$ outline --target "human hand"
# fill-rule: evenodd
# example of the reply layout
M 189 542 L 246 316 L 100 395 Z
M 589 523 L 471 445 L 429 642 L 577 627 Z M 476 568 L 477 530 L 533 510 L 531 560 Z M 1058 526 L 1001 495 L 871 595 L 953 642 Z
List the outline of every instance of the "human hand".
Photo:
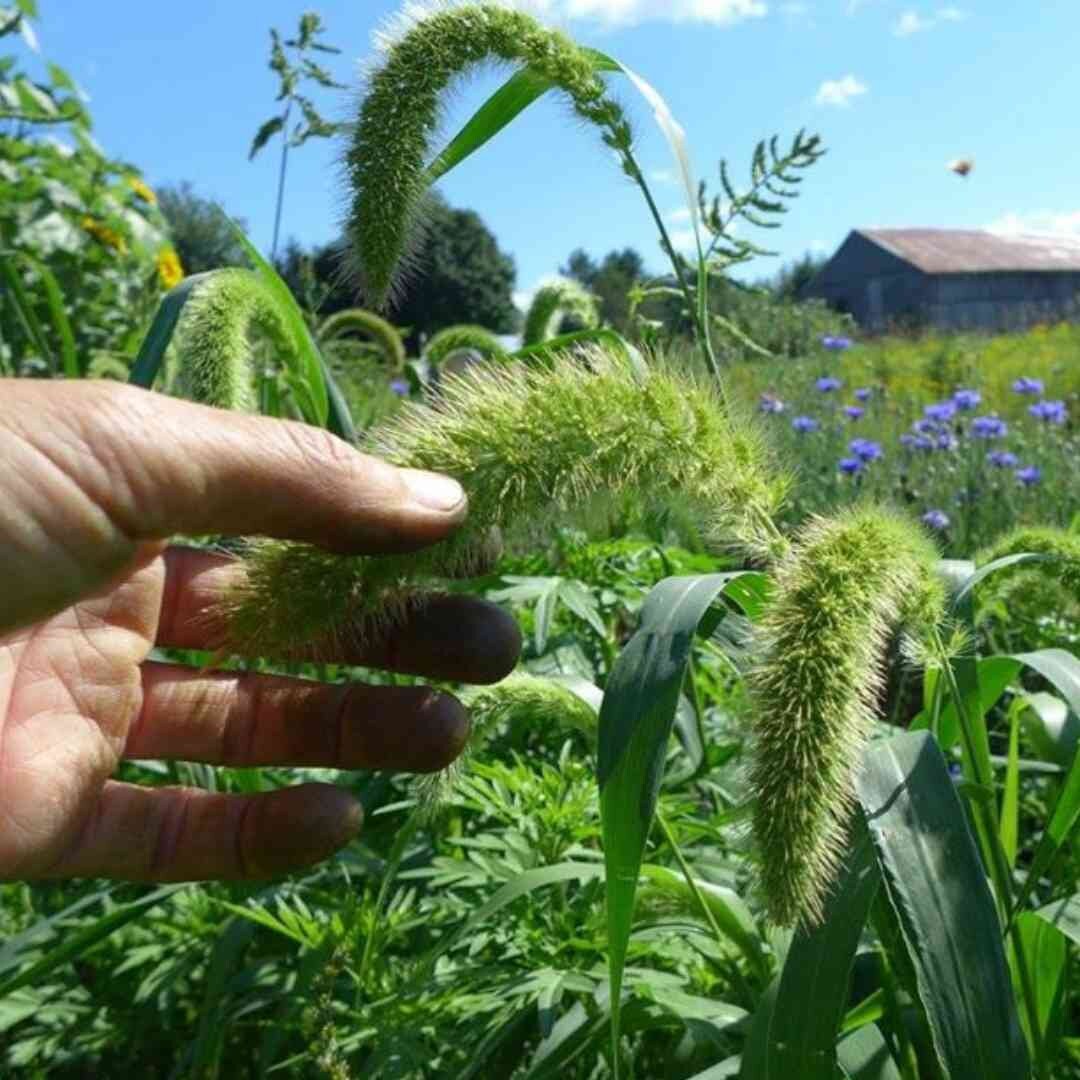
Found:
M 287 765 L 435 770 L 457 757 L 468 734 L 468 717 L 454 697 L 420 687 L 335 686 L 262 674 L 207 672 L 146 659 L 154 645 L 196 649 L 212 646 L 217 631 L 206 614 L 237 567 L 227 557 L 166 544 L 171 534 L 265 535 L 311 542 L 342 553 L 380 553 L 418 549 L 447 536 L 466 515 L 465 497 L 455 481 L 378 462 L 314 427 L 207 408 L 118 384 L 0 379 L 0 879 L 96 876 L 141 881 L 252 879 L 280 874 L 325 858 L 357 834 L 362 814 L 354 797 L 331 784 L 306 784 L 251 796 L 138 786 L 110 779 L 122 759 L 175 759 L 236 766 Z M 513 668 L 521 641 L 513 621 L 494 606 L 464 596 L 436 600 L 383 643 L 336 659 L 449 680 L 493 683 Z

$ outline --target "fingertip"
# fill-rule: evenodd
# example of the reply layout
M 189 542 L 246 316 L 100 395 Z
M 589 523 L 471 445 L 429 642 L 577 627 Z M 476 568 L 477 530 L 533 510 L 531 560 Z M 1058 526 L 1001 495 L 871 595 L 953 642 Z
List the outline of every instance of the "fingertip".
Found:
M 458 699 L 447 693 L 432 693 L 430 702 L 425 710 L 425 722 L 421 728 L 422 736 L 416 749 L 416 755 L 409 764 L 410 770 L 418 772 L 434 772 L 446 767 L 459 757 L 466 747 L 471 730 L 471 719 L 468 712 Z

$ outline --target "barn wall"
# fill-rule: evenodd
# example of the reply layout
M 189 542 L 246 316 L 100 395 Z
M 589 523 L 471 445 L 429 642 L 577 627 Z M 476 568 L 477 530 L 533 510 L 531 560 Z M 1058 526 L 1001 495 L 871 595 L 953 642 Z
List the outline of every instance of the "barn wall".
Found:
M 912 320 L 945 329 L 982 330 L 1020 329 L 1038 322 L 1070 317 L 1080 319 L 1080 272 L 987 272 L 963 274 L 927 275 L 853 231 L 822 270 L 803 290 L 801 296 L 822 298 L 839 309 L 850 313 L 862 328 L 878 331 Z

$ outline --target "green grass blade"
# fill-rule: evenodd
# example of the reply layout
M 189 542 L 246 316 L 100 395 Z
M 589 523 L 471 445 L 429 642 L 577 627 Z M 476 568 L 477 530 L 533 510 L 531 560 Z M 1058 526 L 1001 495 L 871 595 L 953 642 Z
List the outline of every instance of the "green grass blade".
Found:
M 558 353 L 573 349 L 578 346 L 593 343 L 605 345 L 624 356 L 638 374 L 644 374 L 646 370 L 645 362 L 639 350 L 618 332 L 608 328 L 595 328 L 561 335 L 539 344 L 528 346 L 510 354 L 510 358 L 527 362 L 540 363 L 552 361 Z
M 34 308 L 33 302 L 12 259 L 6 256 L 0 256 L 0 274 L 9 291 L 16 314 L 33 346 L 52 372 L 57 370 L 56 362 L 40 321 Z
M 712 604 L 738 573 L 676 578 L 662 580 L 648 595 L 642 608 L 639 627 L 618 658 L 609 677 L 599 720 L 598 774 L 606 872 L 609 972 L 611 993 L 613 1050 L 617 1054 L 622 978 L 631 926 L 637 882 L 647 835 L 652 824 L 670 736 L 695 633 Z
M 1019 783 L 1020 769 L 1019 746 L 1020 720 L 1025 707 L 1023 698 L 1016 698 L 1009 711 L 1009 721 L 1010 731 L 1006 770 L 999 825 L 1001 845 L 1011 870 L 1015 866 L 1019 840 Z
M 909 733 L 871 744 L 856 782 L 857 794 L 873 838 L 887 896 L 899 922 L 939 1060 L 950 1080 L 984 1080 L 988 1077 L 1026 1078 L 1029 1074 L 1028 1053 L 1018 1021 L 995 905 L 962 808 L 938 745 L 927 733 Z
M 1039 1027 L 1037 1032 L 1030 1031 L 1025 1011 L 1021 1010 L 1021 1017 L 1038 1060 L 1043 1066 L 1037 1075 L 1052 1075 L 1045 1071 L 1047 1066 L 1052 1064 L 1060 1051 L 1063 1022 L 1063 1006 L 1066 990 L 1067 944 L 1065 935 L 1051 922 L 1042 918 L 1034 912 L 1023 912 L 1017 918 L 1013 934 L 1020 936 L 1025 957 L 1030 968 L 1035 1002 L 1035 1021 Z M 1010 961 L 1015 971 L 1017 963 L 1014 950 L 1010 948 Z
M 846 868 L 828 901 L 823 922 L 813 930 L 799 929 L 791 943 L 780 979 L 766 1049 L 763 1072 L 742 1071 L 742 1080 L 770 1080 L 797 1076 L 804 1080 L 834 1080 L 836 1065 L 836 1041 L 848 1005 L 850 977 L 856 950 L 880 881 L 872 845 L 863 822 L 855 822 Z
M 989 563 L 970 574 L 952 597 L 952 606 L 954 611 L 960 611 L 972 601 L 974 592 L 978 585 L 1000 570 L 1026 563 L 1052 561 L 1052 556 L 1032 553 L 1021 553 L 1006 556 Z M 965 564 L 973 567 L 974 564 Z
M 1076 944 L 1080 946 L 1080 894 L 1075 894 L 1064 899 L 1056 901 L 1037 910 L 1033 914 L 1054 926 Z
M 1067 844 L 1080 818 L 1080 754 L 1076 754 L 1071 763 L 1049 821 L 1034 854 L 1026 879 L 1013 906 L 1013 912 L 1022 910 L 1039 879 L 1047 870 L 1060 850 Z M 1012 659 L 1036 671 L 1054 685 L 1074 713 L 1080 714 L 1080 660 L 1064 650 L 1050 649 L 1032 653 L 1018 654 Z
M 188 276 L 166 294 L 160 302 L 149 330 L 143 340 L 129 376 L 129 383 L 148 389 L 152 387 L 160 371 L 169 344 L 183 309 L 197 285 L 212 272 Z
M 40 280 L 53 327 L 60 344 L 60 367 L 66 378 L 79 378 L 84 374 L 79 365 L 76 352 L 76 342 L 57 279 L 47 265 L 24 253 L 20 253 L 19 257 L 30 267 Z
M 160 888 L 134 901 L 117 907 L 98 919 L 63 937 L 48 951 L 36 961 L 0 979 L 0 998 L 24 986 L 37 982 L 47 973 L 74 960 L 112 933 L 138 918 L 179 890 L 186 887 L 186 882 Z
M 429 185 L 445 175 L 488 142 L 528 107 L 555 85 L 546 77 L 525 67 L 513 75 L 479 108 L 447 146 L 436 155 L 426 174 Z
M 879 1029 L 871 1023 L 845 1037 L 837 1048 L 837 1060 L 845 1077 L 849 1080 L 902 1080 L 900 1072 Z

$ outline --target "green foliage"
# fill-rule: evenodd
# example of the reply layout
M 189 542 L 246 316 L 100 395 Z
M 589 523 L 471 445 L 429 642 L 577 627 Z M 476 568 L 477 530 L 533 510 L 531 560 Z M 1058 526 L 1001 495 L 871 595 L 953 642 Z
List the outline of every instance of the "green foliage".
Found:
M 191 274 L 200 273 L 222 268 L 247 266 L 247 262 L 242 246 L 238 243 L 228 218 L 216 202 L 198 194 L 192 184 L 186 181 L 177 184 L 159 187 L 156 193 L 160 210 L 168 224 L 175 248 L 185 271 Z M 235 218 L 237 225 L 242 229 L 247 227 L 242 218 Z
M 942 613 L 942 593 L 931 573 L 936 554 L 930 542 L 908 520 L 869 507 L 808 525 L 802 532 L 793 552 L 776 570 L 776 597 L 761 622 L 761 659 L 750 679 L 756 702 L 752 780 L 755 793 L 754 833 L 760 859 L 759 880 L 771 917 L 782 925 L 818 923 L 842 853 L 854 798 L 852 779 L 874 720 L 876 704 L 882 689 L 887 645 L 897 627 L 910 623 L 916 629 L 934 624 Z
M 626 248 L 621 251 L 610 251 L 597 264 L 583 249 L 577 249 L 570 254 L 566 264 L 560 271 L 563 276 L 577 280 L 595 297 L 600 321 L 627 335 L 636 329 L 633 324 L 630 295 L 633 289 L 648 278 L 642 257 L 635 249 Z
M 316 339 L 323 349 L 331 348 L 351 333 L 358 333 L 374 344 L 386 369 L 395 373 L 403 370 L 406 360 L 406 350 L 399 331 L 391 324 L 376 314 L 356 307 L 335 312 L 321 321 L 316 330 Z

